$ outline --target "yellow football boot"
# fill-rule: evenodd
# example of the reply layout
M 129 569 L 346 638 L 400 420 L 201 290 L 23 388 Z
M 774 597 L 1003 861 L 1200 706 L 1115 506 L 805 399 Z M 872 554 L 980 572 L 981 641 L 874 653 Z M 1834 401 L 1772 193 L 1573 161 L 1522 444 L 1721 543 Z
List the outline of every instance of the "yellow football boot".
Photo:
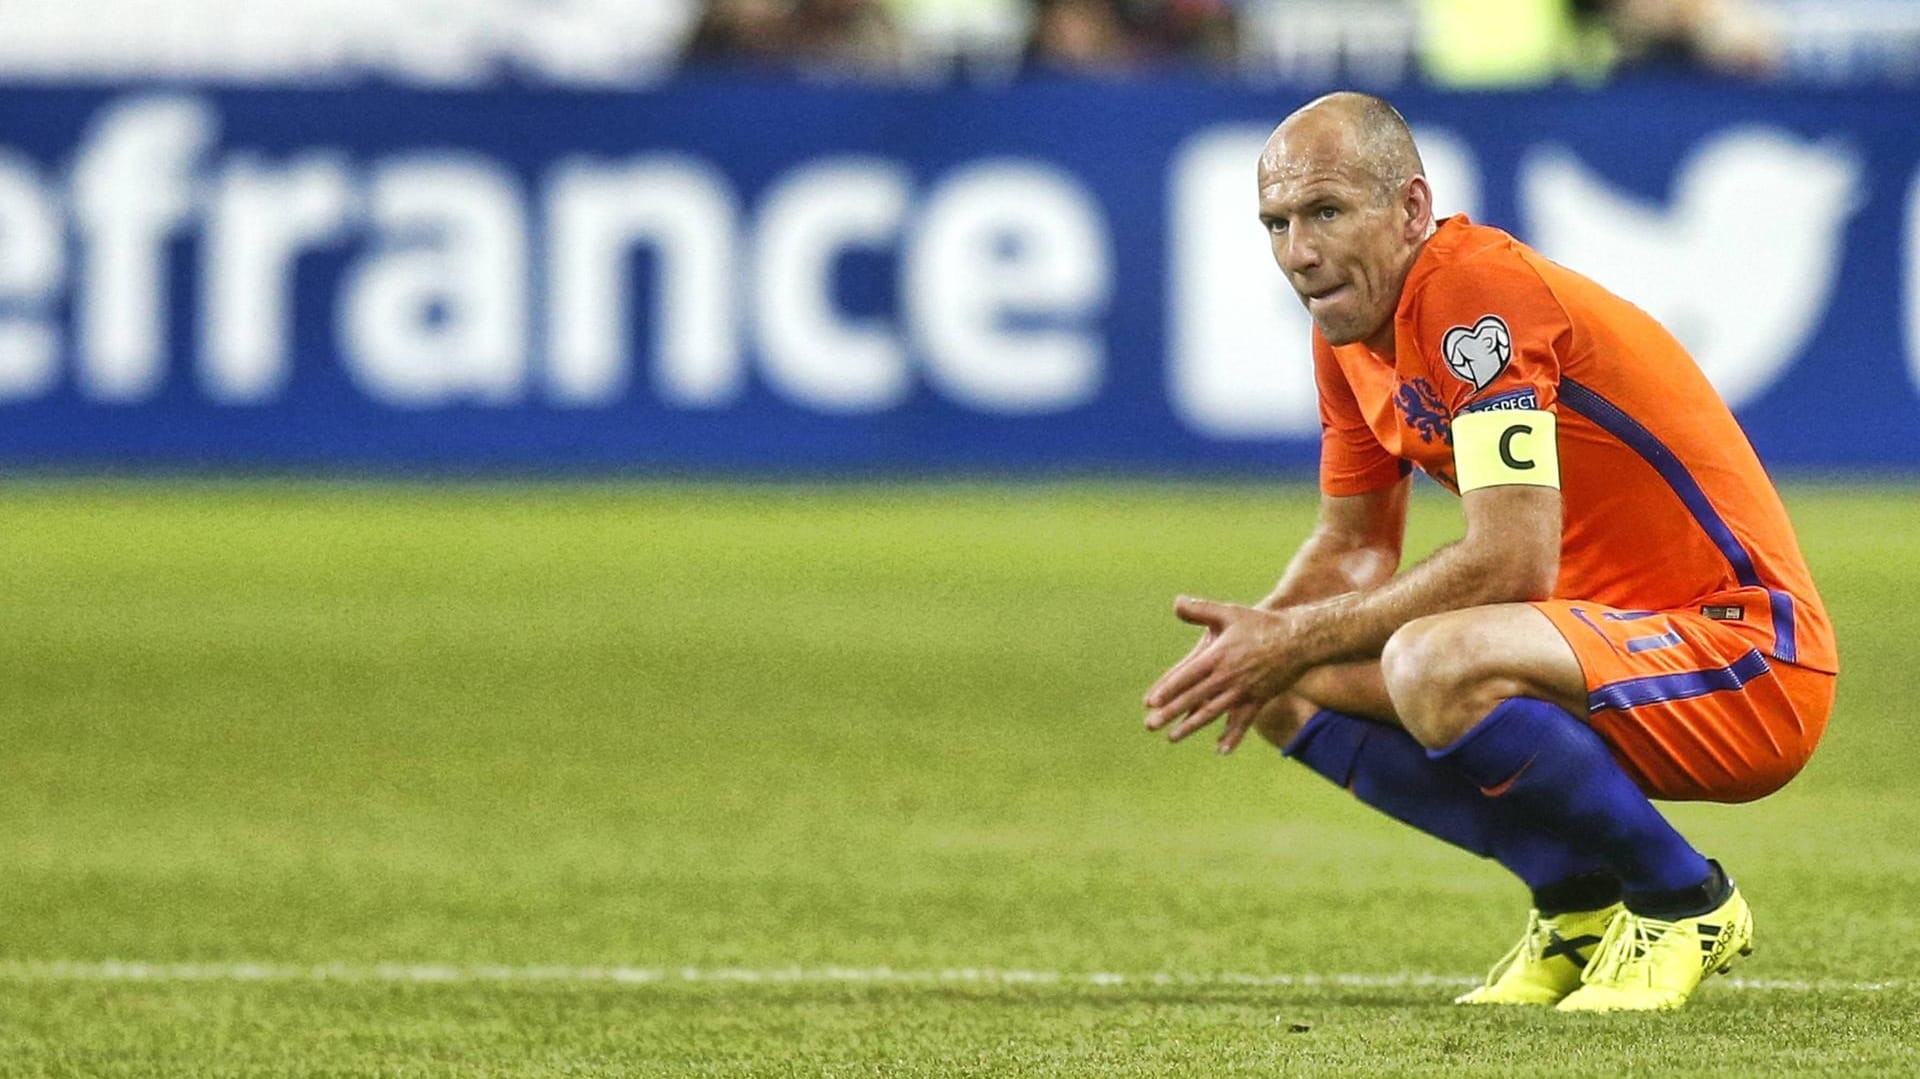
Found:
M 1641 916 L 1625 909 L 1615 916 L 1583 976 L 1583 985 L 1557 1004 L 1560 1011 L 1666 1010 L 1681 1007 L 1709 972 L 1725 973 L 1737 958 L 1753 951 L 1753 922 L 1750 909 L 1736 887 L 1725 902 L 1708 914 L 1670 921 Z
M 1569 912 L 1543 918 L 1537 909 L 1530 912 L 1525 934 L 1519 943 L 1491 969 L 1484 984 L 1454 999 L 1456 1004 L 1552 1006 L 1581 986 L 1582 973 L 1612 920 L 1625 909 L 1617 903 L 1598 910 Z

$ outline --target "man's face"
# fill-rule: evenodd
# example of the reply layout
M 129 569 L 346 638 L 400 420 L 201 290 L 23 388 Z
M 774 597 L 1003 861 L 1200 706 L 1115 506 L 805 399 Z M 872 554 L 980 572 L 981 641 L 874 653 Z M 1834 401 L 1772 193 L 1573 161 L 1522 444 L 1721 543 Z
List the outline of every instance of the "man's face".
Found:
M 1385 196 L 1371 176 L 1343 160 L 1337 143 L 1277 138 L 1261 157 L 1259 210 L 1276 260 L 1327 342 L 1338 345 L 1366 339 L 1393 317 L 1411 255 L 1406 214 L 1396 199 Z

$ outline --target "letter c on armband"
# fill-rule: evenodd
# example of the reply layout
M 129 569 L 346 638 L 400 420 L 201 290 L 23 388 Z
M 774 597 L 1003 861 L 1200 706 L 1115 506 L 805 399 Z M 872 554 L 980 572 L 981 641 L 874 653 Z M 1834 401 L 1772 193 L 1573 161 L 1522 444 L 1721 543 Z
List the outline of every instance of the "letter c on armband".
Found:
M 1536 467 L 1535 461 L 1518 459 L 1512 453 L 1512 443 L 1516 436 L 1523 434 L 1532 434 L 1535 430 L 1531 426 L 1519 423 L 1508 425 L 1499 438 L 1499 453 L 1502 463 L 1508 468 L 1514 470 L 1529 470 Z

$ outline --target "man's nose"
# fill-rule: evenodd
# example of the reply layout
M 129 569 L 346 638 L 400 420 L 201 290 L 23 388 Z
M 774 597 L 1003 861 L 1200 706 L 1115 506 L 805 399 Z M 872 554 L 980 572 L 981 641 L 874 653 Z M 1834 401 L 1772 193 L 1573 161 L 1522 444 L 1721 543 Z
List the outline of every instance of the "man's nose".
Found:
M 1301 272 L 1312 269 L 1320 261 L 1316 244 L 1296 230 L 1291 230 L 1282 243 L 1280 257 L 1283 268 L 1291 272 Z

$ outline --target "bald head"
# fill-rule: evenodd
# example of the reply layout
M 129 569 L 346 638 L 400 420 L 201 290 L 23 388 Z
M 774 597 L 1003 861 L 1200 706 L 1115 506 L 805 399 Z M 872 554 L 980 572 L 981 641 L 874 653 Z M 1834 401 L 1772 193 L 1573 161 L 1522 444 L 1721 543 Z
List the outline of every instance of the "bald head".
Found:
M 1261 157 L 1262 170 L 1276 170 L 1338 161 L 1345 169 L 1365 174 L 1372 182 L 1377 196 L 1391 200 L 1413 176 L 1424 176 L 1424 167 L 1405 118 L 1384 98 L 1359 92 L 1337 92 L 1315 99 L 1288 116 L 1271 135 Z
M 1392 318 L 1409 269 L 1434 229 L 1431 192 L 1406 122 L 1392 106 L 1378 97 L 1357 93 L 1338 93 L 1319 98 L 1287 117 L 1263 147 L 1258 172 L 1260 218 L 1276 259 L 1327 342 L 1336 346 L 1365 339 L 1383 355 L 1391 355 Z

